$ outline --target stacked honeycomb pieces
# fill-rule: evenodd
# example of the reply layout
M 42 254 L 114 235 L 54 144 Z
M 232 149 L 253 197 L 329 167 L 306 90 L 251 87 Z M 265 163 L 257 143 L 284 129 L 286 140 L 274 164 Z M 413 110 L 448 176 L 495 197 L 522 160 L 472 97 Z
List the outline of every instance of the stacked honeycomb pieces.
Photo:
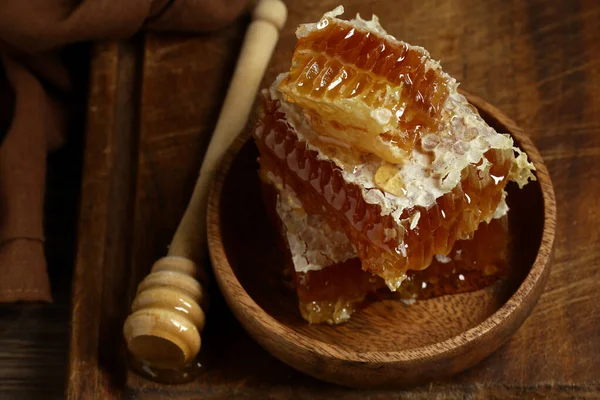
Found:
M 510 180 L 521 186 L 533 177 L 533 167 L 508 135 L 498 133 L 486 124 L 476 111 L 457 90 L 456 81 L 445 73 L 424 49 L 396 40 L 380 27 L 375 17 L 370 21 L 359 19 L 347 21 L 336 18 L 344 10 L 339 8 L 325 15 L 318 23 L 303 25 L 297 30 L 298 42 L 289 72 L 279 76 L 270 89 L 263 92 L 262 111 L 254 133 L 260 153 L 261 179 L 274 189 L 276 209 L 294 270 L 302 315 L 310 322 L 338 323 L 346 320 L 369 293 L 395 292 L 405 298 L 425 298 L 452 292 L 443 282 L 455 281 L 460 274 L 465 282 L 451 285 L 457 291 L 472 290 L 492 282 L 503 270 L 496 266 L 490 274 L 491 255 L 477 263 L 469 253 L 475 247 L 464 242 L 498 240 L 498 221 L 507 214 L 505 187 Z M 450 258 L 458 249 L 464 262 Z M 455 272 L 450 273 L 439 265 L 449 264 Z

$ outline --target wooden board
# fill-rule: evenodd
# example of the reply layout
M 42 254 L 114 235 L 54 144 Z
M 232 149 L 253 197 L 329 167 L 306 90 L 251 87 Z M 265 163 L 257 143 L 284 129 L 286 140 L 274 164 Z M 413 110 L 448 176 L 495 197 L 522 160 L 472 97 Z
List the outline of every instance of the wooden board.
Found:
M 241 18 L 231 27 L 207 36 L 150 35 L 127 42 L 98 44 L 93 55 L 79 230 L 79 239 L 73 296 L 71 347 L 67 394 L 72 399 L 95 397 L 162 398 L 299 397 L 348 399 L 367 395 L 311 379 L 280 363 L 251 340 L 228 311 L 213 285 L 202 359 L 207 371 L 197 381 L 181 386 L 159 386 L 127 371 L 121 328 L 135 288 L 155 260 L 166 253 L 166 248 L 187 202 L 243 38 L 247 18 Z M 348 16 L 358 12 L 365 17 L 376 12 L 387 31 L 413 44 L 423 45 L 466 89 L 496 105 L 530 134 L 544 157 L 555 186 L 558 210 L 558 228 L 554 263 L 546 290 L 527 322 L 507 344 L 476 367 L 448 380 L 408 390 L 368 392 L 374 399 L 402 395 L 412 398 L 448 397 L 489 398 L 548 396 L 564 398 L 600 396 L 600 293 L 596 288 L 600 267 L 600 55 L 599 4 L 593 0 L 566 1 L 520 0 L 408 0 L 401 2 L 346 1 Z M 288 1 L 290 15 L 264 83 L 288 67 L 295 40 L 294 29 L 299 22 L 314 21 L 338 3 L 333 1 Z

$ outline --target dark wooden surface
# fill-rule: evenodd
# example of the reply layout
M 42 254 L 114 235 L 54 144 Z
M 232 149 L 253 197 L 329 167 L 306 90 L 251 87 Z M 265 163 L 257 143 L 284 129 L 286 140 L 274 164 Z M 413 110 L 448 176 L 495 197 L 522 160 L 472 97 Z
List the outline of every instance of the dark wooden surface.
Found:
M 204 342 L 203 361 L 207 370 L 195 383 L 171 388 L 150 383 L 122 369 L 124 359 L 120 330 L 134 286 L 164 252 L 192 189 L 206 141 L 212 129 L 244 31 L 244 20 L 234 26 L 209 36 L 147 36 L 142 44 L 121 44 L 98 47 L 93 69 L 94 76 L 83 188 L 80 246 L 77 262 L 72 364 L 69 393 L 75 399 L 93 391 L 112 393 L 123 384 L 129 396 L 149 398 L 196 396 L 218 398 L 241 394 L 246 388 L 253 393 L 289 397 L 294 395 L 353 396 L 353 392 L 306 377 L 275 360 L 247 337 L 214 291 Z M 391 2 L 367 3 L 355 1 L 349 12 L 377 13 L 388 31 L 410 42 L 425 46 L 468 90 L 495 104 L 528 132 L 545 157 L 557 191 L 559 213 L 556 255 L 547 289 L 530 318 L 507 344 L 478 366 L 451 379 L 405 392 L 416 397 L 454 393 L 476 397 L 545 393 L 564 396 L 594 393 L 600 383 L 600 359 L 594 355 L 600 347 L 598 293 L 594 288 L 599 266 L 597 197 L 600 174 L 598 154 L 600 125 L 596 120 L 600 107 L 597 69 L 600 58 L 595 51 L 600 33 L 595 22 L 600 10 L 596 2 L 416 1 L 404 1 L 401 8 Z M 334 2 L 289 2 L 290 17 L 264 82 L 270 82 L 277 72 L 287 69 L 294 44 L 294 29 L 301 21 L 316 21 Z M 396 392 L 374 392 L 383 397 Z
M 489 0 L 409 0 L 401 2 L 346 2 L 350 12 L 377 13 L 389 32 L 414 44 L 424 45 L 468 90 L 497 106 L 528 132 L 541 151 L 554 182 L 558 208 L 558 229 L 554 263 L 546 290 L 527 322 L 506 345 L 478 366 L 447 382 L 436 383 L 401 393 L 416 398 L 454 396 L 473 398 L 535 397 L 592 398 L 600 397 L 600 294 L 596 287 L 600 271 L 600 62 L 600 4 L 595 0 Z M 119 330 L 136 282 L 164 252 L 190 194 L 205 145 L 214 124 L 247 22 L 241 18 L 235 26 L 209 36 L 151 36 L 128 43 L 98 45 L 94 52 L 82 188 L 77 265 L 80 288 L 74 301 L 73 350 L 79 361 L 72 365 L 68 382 L 71 398 L 99 398 L 126 385 L 129 397 L 168 398 L 169 391 L 124 374 Z M 0 398 L 62 398 L 68 330 L 69 268 L 75 248 L 69 238 L 78 192 L 77 147 L 70 150 L 73 163 L 54 161 L 61 171 L 51 185 L 57 199 L 49 209 L 49 247 L 54 287 L 57 303 L 50 306 L 1 306 L 0 311 Z M 193 386 L 177 387 L 178 393 L 194 398 L 261 397 L 296 398 L 350 398 L 366 395 L 318 382 L 279 363 L 247 337 L 213 290 L 214 303 L 210 312 L 205 342 L 207 373 Z M 266 79 L 287 67 L 293 48 L 295 24 L 316 19 L 337 1 L 288 1 L 290 16 Z M 391 392 L 371 392 L 371 398 L 386 398 Z M 204 394 L 193 389 L 202 385 Z

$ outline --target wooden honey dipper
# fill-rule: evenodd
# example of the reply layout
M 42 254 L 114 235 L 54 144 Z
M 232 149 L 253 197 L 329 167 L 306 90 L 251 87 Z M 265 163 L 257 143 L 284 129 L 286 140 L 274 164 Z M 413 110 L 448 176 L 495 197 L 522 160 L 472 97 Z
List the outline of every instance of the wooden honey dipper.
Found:
M 206 243 L 206 213 L 209 187 L 223 154 L 246 125 L 253 104 L 261 81 L 287 16 L 287 9 L 280 0 L 260 0 L 253 12 L 252 21 L 247 31 L 241 52 L 214 132 L 209 145 L 190 201 L 169 248 L 168 255 L 155 262 L 150 273 L 139 285 L 132 307 L 132 312 L 125 321 L 123 331 L 130 353 L 147 367 L 170 370 L 184 369 L 194 361 L 201 347 L 201 333 L 205 324 L 204 308 L 206 296 L 202 283 L 200 266 L 207 260 Z

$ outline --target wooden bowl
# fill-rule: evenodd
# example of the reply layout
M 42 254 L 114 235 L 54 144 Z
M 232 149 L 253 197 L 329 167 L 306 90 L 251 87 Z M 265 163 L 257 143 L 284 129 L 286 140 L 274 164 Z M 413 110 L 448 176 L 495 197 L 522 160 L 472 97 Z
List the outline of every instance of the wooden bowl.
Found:
M 262 202 L 257 173 L 257 149 L 247 135 L 238 139 L 224 157 L 221 169 L 210 193 L 208 216 L 209 249 L 215 275 L 223 296 L 236 317 L 252 337 L 274 356 L 298 370 L 322 380 L 353 387 L 404 386 L 417 384 L 451 375 L 473 366 L 501 346 L 524 322 L 541 294 L 547 280 L 555 232 L 555 202 L 552 184 L 547 170 L 538 151 L 532 142 L 516 124 L 494 107 L 477 97 L 467 94 L 470 102 L 478 108 L 483 118 L 500 132 L 510 132 L 518 145 L 526 152 L 535 165 L 537 179 L 521 190 L 512 183 L 508 186 L 509 220 L 513 274 L 508 279 L 476 292 L 447 296 L 418 302 L 410 306 L 391 300 L 377 302 L 355 313 L 348 323 L 336 326 L 307 324 L 300 316 L 294 290 L 283 286 L 283 255 L 276 245 L 277 234 L 270 224 Z

